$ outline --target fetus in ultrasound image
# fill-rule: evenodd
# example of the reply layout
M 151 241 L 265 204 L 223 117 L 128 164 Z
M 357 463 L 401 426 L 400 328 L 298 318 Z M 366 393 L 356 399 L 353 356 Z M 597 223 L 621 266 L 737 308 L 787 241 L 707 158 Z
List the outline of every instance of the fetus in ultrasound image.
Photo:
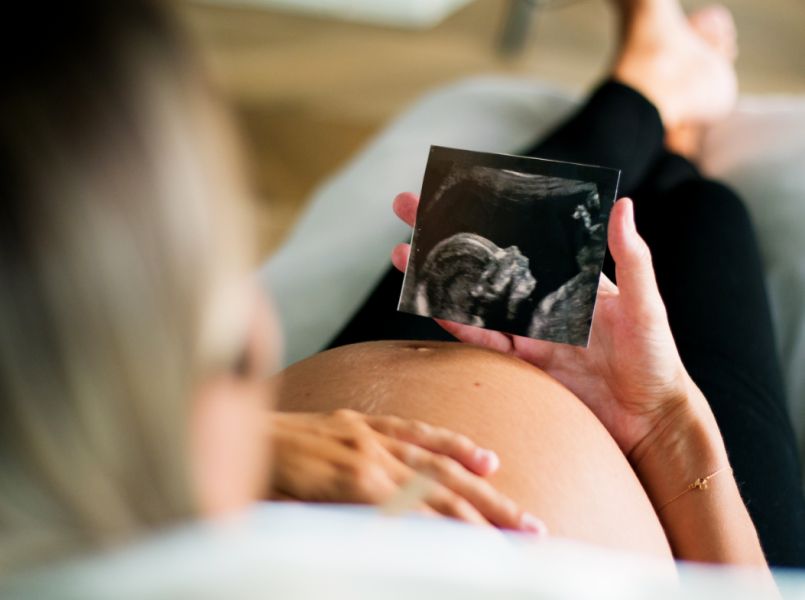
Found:
M 618 170 L 552 161 L 433 147 L 429 159 L 399 306 L 400 311 L 444 319 L 519 335 L 583 346 L 587 344 L 606 242 L 606 223 L 617 191 Z

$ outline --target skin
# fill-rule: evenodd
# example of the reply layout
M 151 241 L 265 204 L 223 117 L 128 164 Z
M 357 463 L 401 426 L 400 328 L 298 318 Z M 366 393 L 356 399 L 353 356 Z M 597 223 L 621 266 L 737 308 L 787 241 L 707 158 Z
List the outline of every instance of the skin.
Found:
M 275 384 L 267 375 L 276 370 L 280 344 L 275 334 L 278 328 L 272 311 L 261 296 L 253 293 L 251 322 L 241 367 L 207 377 L 195 395 L 190 426 L 193 473 L 201 514 L 217 520 L 235 514 L 259 498 L 379 504 L 395 496 L 419 472 L 428 472 L 433 480 L 426 497 L 415 507 L 421 511 L 481 525 L 493 525 L 537 535 L 547 534 L 544 522 L 530 514 L 484 478 L 496 472 L 500 463 L 497 454 L 452 430 L 392 416 L 371 416 L 349 411 L 337 411 L 332 414 L 282 414 L 274 411 Z
M 497 450 L 502 466 L 489 482 L 545 521 L 551 534 L 581 540 L 616 549 L 671 559 L 671 551 L 651 504 L 629 464 L 603 426 L 583 403 L 553 378 L 524 361 L 493 351 L 464 344 L 425 342 L 373 342 L 334 349 L 295 364 L 282 373 L 279 386 L 279 410 L 327 412 L 343 408 L 374 414 L 390 414 L 407 419 L 420 419 L 434 425 L 451 428 Z M 370 483 L 376 490 L 383 490 L 383 479 Z M 443 469 L 460 473 L 447 464 Z
M 346 409 L 317 412 L 322 407 L 310 407 L 314 412 L 272 414 L 275 453 L 282 458 L 274 464 L 271 499 L 368 504 L 384 504 L 394 501 L 418 473 L 427 473 L 431 481 L 426 494 L 409 507 L 433 515 L 443 515 L 479 525 L 493 525 L 507 529 L 515 529 L 539 535 L 546 533 L 545 524 L 530 514 L 483 478 L 496 472 L 500 464 L 497 454 L 480 447 L 463 434 L 417 420 L 388 415 L 369 415 Z M 315 368 L 311 382 L 317 390 L 327 390 L 326 385 L 319 387 L 315 373 L 320 371 Z
M 271 437 L 271 423 L 266 417 L 273 406 L 275 393 L 267 376 L 276 366 L 279 344 L 273 333 L 277 331 L 276 321 L 268 305 L 258 293 L 251 293 L 249 301 L 242 305 L 252 306 L 242 366 L 218 372 L 203 381 L 194 395 L 190 423 L 190 432 L 192 480 L 195 485 L 199 512 L 206 517 L 216 519 L 225 518 L 242 510 L 259 497 L 268 484 L 268 476 L 273 460 L 266 439 Z
M 595 312 L 591 345 L 585 352 L 465 326 L 450 326 L 458 338 L 486 345 L 383 343 L 354 346 L 323 353 L 286 370 L 280 381 L 280 408 L 302 411 L 329 411 L 344 408 L 395 414 L 402 419 L 418 419 L 457 430 L 497 449 L 504 465 L 489 483 L 544 519 L 557 534 L 606 546 L 658 556 L 766 567 L 756 534 L 729 470 L 717 476 L 706 493 L 689 493 L 666 505 L 691 480 L 729 465 L 719 432 L 706 401 L 687 375 L 675 349 L 651 267 L 650 252 L 634 229 L 631 202 L 621 199 L 612 210 L 609 246 L 616 262 L 619 287 L 604 283 L 611 308 Z M 206 513 L 216 517 L 246 506 L 263 482 L 254 455 L 267 434 L 248 422 L 265 416 L 265 376 L 258 367 L 271 350 L 266 336 L 252 335 L 244 373 L 219 375 L 198 396 L 197 457 L 201 461 L 199 495 L 206 500 Z M 466 468 L 449 458 L 427 465 L 408 455 L 408 466 L 442 482 L 422 496 L 422 507 L 473 522 L 502 523 L 486 505 L 500 500 L 491 490 L 476 497 L 474 506 L 455 491 Z M 392 494 L 411 478 L 384 466 L 349 472 L 348 483 L 366 472 L 369 478 L 358 489 Z M 403 194 L 395 203 L 399 214 L 415 213 L 417 197 Z M 258 307 L 255 332 L 267 331 L 265 311 Z M 404 248 L 397 248 L 395 262 L 406 257 Z M 554 365 L 557 351 L 571 352 Z M 565 371 L 577 378 L 561 384 Z M 251 431 L 251 443 L 236 440 Z M 354 414 L 335 413 L 348 421 Z
M 686 125 L 704 126 L 723 118 L 733 109 L 737 96 L 737 80 L 733 63 L 736 55 L 735 31 L 729 11 L 721 6 L 704 8 L 687 18 L 677 0 L 615 0 L 621 24 L 620 48 L 612 70 L 614 78 L 638 90 L 657 107 L 667 131 Z
M 589 348 L 582 349 L 446 322 L 439 323 L 461 340 L 521 358 L 538 367 L 568 387 L 592 411 L 628 459 L 659 516 L 676 558 L 758 567 L 763 577 L 769 576 L 758 537 L 731 473 L 724 444 L 707 400 L 689 376 L 679 356 L 656 283 L 649 248 L 636 231 L 632 201 L 621 198 L 612 209 L 608 231 L 608 245 L 616 264 L 617 286 L 602 277 Z M 414 222 L 419 199 L 412 194 L 401 194 L 394 201 L 395 212 L 411 226 Z M 690 482 L 723 469 L 705 493 L 679 494 Z M 403 243 L 395 248 L 392 259 L 399 269 L 405 266 L 411 248 Z

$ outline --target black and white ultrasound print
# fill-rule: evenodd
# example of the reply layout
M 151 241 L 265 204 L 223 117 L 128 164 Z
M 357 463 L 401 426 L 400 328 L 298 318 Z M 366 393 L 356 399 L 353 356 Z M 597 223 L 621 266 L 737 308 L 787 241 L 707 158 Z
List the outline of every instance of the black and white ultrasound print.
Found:
M 400 311 L 458 322 L 529 337 L 582 346 L 587 346 L 606 244 L 608 216 L 616 196 L 620 172 L 612 169 L 549 160 L 431 147 L 399 307 Z

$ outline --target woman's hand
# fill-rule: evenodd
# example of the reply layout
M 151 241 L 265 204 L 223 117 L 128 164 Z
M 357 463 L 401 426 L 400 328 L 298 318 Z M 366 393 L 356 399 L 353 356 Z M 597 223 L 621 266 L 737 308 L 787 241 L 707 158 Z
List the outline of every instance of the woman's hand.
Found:
M 602 274 L 588 349 L 516 336 L 451 322 L 437 320 L 441 326 L 460 340 L 512 354 L 541 368 L 561 382 L 585 402 L 601 421 L 630 460 L 638 463 L 644 451 L 665 428 L 690 408 L 689 399 L 701 397 L 682 364 L 671 333 L 664 306 L 656 284 L 649 249 L 635 229 L 632 201 L 624 198 L 615 204 L 611 213 L 608 234 L 609 247 L 616 264 L 617 287 Z M 401 219 L 413 227 L 419 200 L 414 194 L 400 194 L 394 200 L 394 210 Z M 399 270 L 405 269 L 410 249 L 409 244 L 400 244 L 392 252 L 392 261 Z
M 410 507 L 474 523 L 535 533 L 546 533 L 543 523 L 521 509 L 483 478 L 497 471 L 500 462 L 494 452 L 481 448 L 464 436 L 419 422 L 390 416 L 370 416 L 348 410 L 341 410 L 331 413 L 271 413 L 274 449 L 271 498 L 324 502 L 383 504 L 394 501 L 418 473 L 432 480 L 424 488 L 423 497 Z

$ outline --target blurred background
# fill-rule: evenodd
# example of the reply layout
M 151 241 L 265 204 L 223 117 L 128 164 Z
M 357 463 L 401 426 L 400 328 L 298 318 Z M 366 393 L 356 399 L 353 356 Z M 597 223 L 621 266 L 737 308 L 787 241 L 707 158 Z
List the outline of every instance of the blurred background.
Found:
M 605 0 L 186 0 L 180 4 L 181 15 L 204 53 L 214 78 L 233 105 L 247 145 L 253 178 L 260 200 L 260 236 L 262 252 L 268 253 L 280 243 L 314 188 L 336 170 L 391 119 L 428 90 L 471 75 L 497 74 L 541 80 L 566 90 L 582 93 L 604 74 L 615 45 L 615 22 Z M 739 33 L 740 54 L 737 65 L 742 94 L 805 93 L 805 3 L 801 0 L 723 0 L 735 16 Z M 710 2 L 684 2 L 687 10 Z

